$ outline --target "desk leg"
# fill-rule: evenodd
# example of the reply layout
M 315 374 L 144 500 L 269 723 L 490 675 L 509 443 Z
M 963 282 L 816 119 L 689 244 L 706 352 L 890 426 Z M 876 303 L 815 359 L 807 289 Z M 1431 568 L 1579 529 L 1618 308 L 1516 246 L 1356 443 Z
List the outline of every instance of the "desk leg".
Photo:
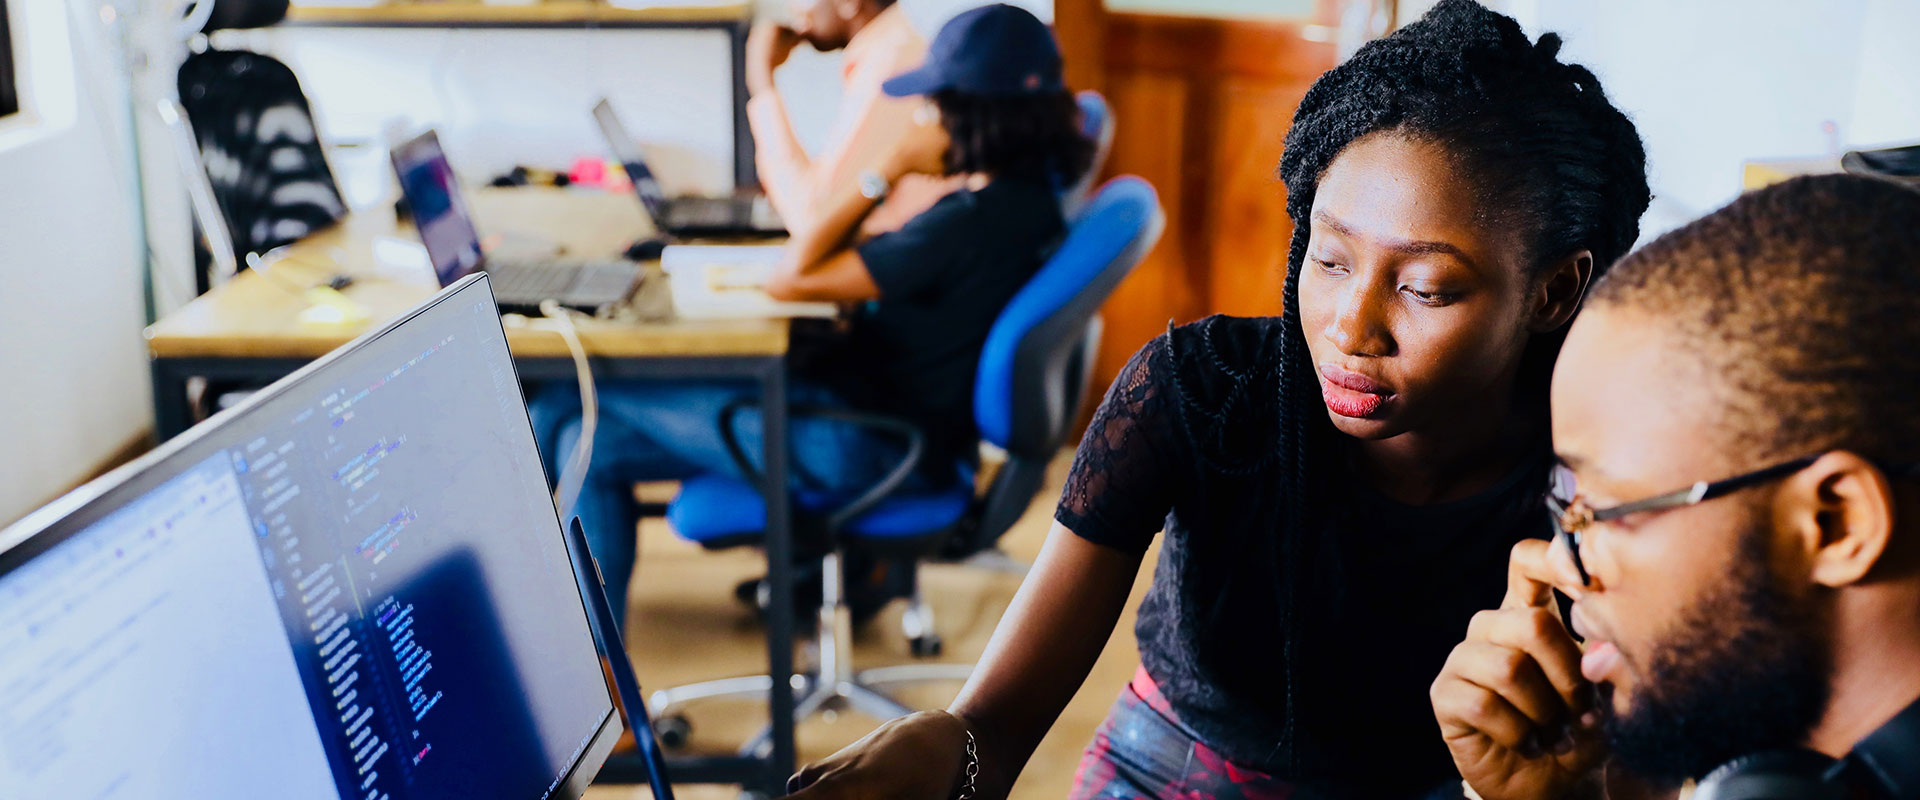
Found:
M 746 48 L 751 22 L 743 21 L 728 27 L 732 73 L 732 85 L 734 120 L 734 168 L 736 188 L 753 190 L 760 188 L 755 159 L 755 147 L 745 106 L 749 98 L 746 80 Z
M 772 599 L 767 610 L 770 688 L 769 698 L 772 752 L 768 770 L 770 796 L 783 795 L 786 778 L 795 771 L 794 702 L 792 687 L 787 677 L 793 673 L 793 530 L 788 491 L 789 479 L 788 410 L 785 363 L 777 360 L 762 376 L 764 461 L 767 485 L 763 487 L 767 510 L 766 543 L 768 586 Z
M 193 422 L 187 394 L 188 377 L 171 359 L 151 359 L 150 366 L 155 423 L 156 441 L 163 442 L 185 431 Z

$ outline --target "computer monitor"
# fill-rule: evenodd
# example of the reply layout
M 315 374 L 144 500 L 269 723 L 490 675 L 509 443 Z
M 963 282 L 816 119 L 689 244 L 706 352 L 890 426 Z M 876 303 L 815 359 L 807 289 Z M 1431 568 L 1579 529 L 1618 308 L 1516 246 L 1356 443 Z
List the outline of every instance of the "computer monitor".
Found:
M 593 107 L 592 112 L 611 151 L 622 165 L 647 211 L 657 221 L 668 220 L 667 208 L 670 199 L 646 163 L 637 141 L 624 126 L 608 100 L 602 99 Z
M 622 729 L 602 673 L 583 598 L 545 480 L 501 323 L 484 276 L 465 278 L 413 313 L 331 354 L 130 464 L 0 531 L 0 796 L 168 799 L 265 797 L 292 800 L 443 798 L 577 798 L 600 767 Z
M 414 138 L 393 146 L 390 154 L 403 195 L 414 218 L 430 261 L 443 288 L 480 268 L 482 249 L 478 233 L 450 165 L 434 131 L 428 131 Z

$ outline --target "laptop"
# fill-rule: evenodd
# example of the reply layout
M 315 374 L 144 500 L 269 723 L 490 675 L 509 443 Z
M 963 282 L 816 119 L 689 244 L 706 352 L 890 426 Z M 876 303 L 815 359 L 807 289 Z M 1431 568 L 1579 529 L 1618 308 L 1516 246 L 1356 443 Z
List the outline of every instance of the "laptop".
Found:
M 283 800 L 410 800 L 414 798 L 579 799 L 624 728 L 600 668 L 604 656 L 632 683 L 623 647 L 593 634 L 610 619 L 603 591 L 579 578 L 588 562 L 577 526 L 565 536 L 548 490 L 506 339 L 484 275 L 464 278 L 419 308 L 287 377 L 137 461 L 88 484 L 0 532 L 0 794 L 10 798 L 93 797 L 150 800 L 271 797 Z M 644 753 L 659 756 L 641 704 L 627 700 Z
M 535 311 L 543 300 L 554 300 L 563 305 L 591 311 L 623 301 L 635 291 L 644 273 L 639 265 L 626 260 L 582 261 L 543 260 L 529 261 L 498 259 L 483 254 L 480 239 L 452 170 L 435 133 L 430 130 L 391 149 L 391 158 L 401 190 L 437 277 L 444 287 L 477 270 L 489 273 L 499 305 L 511 311 Z
M 741 197 L 667 196 L 645 160 L 637 141 L 628 131 L 606 99 L 602 99 L 593 107 L 592 112 L 611 152 L 622 164 L 640 201 L 659 229 L 674 238 L 713 237 L 761 237 L 786 235 L 786 229 L 763 194 Z

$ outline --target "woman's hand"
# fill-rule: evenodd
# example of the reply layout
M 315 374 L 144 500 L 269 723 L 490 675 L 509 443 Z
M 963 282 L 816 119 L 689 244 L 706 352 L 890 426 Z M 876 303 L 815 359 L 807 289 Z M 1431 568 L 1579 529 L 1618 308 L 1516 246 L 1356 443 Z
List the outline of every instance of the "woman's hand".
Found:
M 791 800 L 944 800 L 954 795 L 966 762 L 967 728 L 960 719 L 944 711 L 927 711 L 892 720 L 827 759 L 805 766 L 787 782 Z
M 1466 638 L 1450 655 L 1430 694 L 1442 734 L 1462 778 L 1485 800 L 1525 800 L 1572 797 L 1599 789 L 1597 769 L 1605 753 L 1591 701 L 1591 687 L 1580 674 L 1580 650 L 1557 615 L 1550 589 L 1555 579 L 1547 541 L 1531 540 L 1515 546 L 1511 560 L 1508 593 L 1500 609 L 1481 612 L 1473 618 Z

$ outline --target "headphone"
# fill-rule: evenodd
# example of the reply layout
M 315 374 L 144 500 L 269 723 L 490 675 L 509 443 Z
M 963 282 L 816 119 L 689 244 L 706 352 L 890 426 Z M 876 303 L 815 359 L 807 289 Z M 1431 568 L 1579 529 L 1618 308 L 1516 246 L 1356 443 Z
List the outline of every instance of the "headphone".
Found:
M 1717 767 L 1698 783 L 1692 800 L 1844 800 L 1857 797 L 1892 798 L 1920 798 L 1920 701 L 1916 701 L 1856 745 L 1845 758 L 1836 760 L 1811 750 L 1799 749 L 1772 751 L 1742 756 Z

